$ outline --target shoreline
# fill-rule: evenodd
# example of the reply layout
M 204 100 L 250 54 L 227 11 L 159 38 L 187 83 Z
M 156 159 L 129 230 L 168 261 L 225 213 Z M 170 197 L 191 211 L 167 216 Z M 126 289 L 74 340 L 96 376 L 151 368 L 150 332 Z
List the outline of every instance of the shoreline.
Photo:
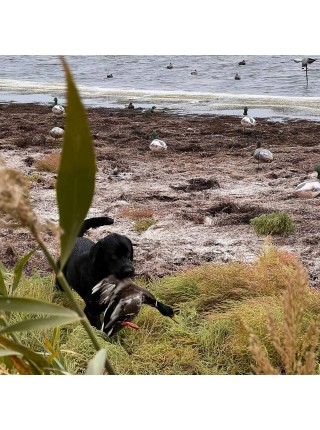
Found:
M 319 240 L 317 215 L 318 199 L 297 199 L 293 193 L 295 185 L 309 178 L 318 162 L 320 123 L 304 120 L 275 123 L 261 118 L 252 133 L 243 132 L 240 122 L 241 116 L 179 115 L 168 113 L 143 114 L 134 110 L 102 108 L 86 108 L 96 151 L 97 166 L 96 191 L 88 216 L 109 215 L 115 219 L 114 225 L 89 232 L 88 236 L 94 241 L 111 231 L 121 233 L 131 238 L 135 245 L 135 265 L 137 274 L 147 277 L 162 276 L 208 262 L 253 261 L 261 250 L 265 237 L 255 235 L 249 220 L 260 214 L 275 211 L 285 211 L 295 220 L 297 232 L 287 237 L 274 237 L 272 243 L 300 256 L 309 273 L 312 286 L 319 287 L 320 260 L 317 245 Z M 0 105 L 1 128 L 0 133 L 0 154 L 9 166 L 19 170 L 32 179 L 29 189 L 37 215 L 57 221 L 58 217 L 55 199 L 55 173 L 39 171 L 35 166 L 38 160 L 60 149 L 60 144 L 47 134 L 53 126 L 54 119 L 49 105 L 9 103 Z M 0 229 L 0 258 L 10 269 L 15 263 L 13 247 L 20 257 L 32 249 L 33 243 L 26 231 Z M 126 215 L 127 210 L 146 208 L 152 212 L 157 223 L 142 233 L 135 232 L 133 220 Z M 274 161 L 257 172 L 252 153 L 258 141 L 274 154 Z M 149 149 L 149 138 L 153 130 L 157 131 L 158 137 L 167 143 L 169 149 L 163 154 L 154 154 Z M 28 263 L 26 270 L 29 274 L 35 269 L 46 275 L 49 270 L 41 255 L 37 252 Z M 59 252 L 51 236 L 47 235 L 46 240 L 54 253 Z
M 304 106 L 300 106 L 297 112 L 286 113 L 290 110 L 289 106 L 278 107 L 270 106 L 266 107 L 252 104 L 245 101 L 239 105 L 240 107 L 231 106 L 222 108 L 213 105 L 210 109 L 206 107 L 194 105 L 195 112 L 184 111 L 184 108 L 169 108 L 162 103 L 158 104 L 152 101 L 143 101 L 139 107 L 139 101 L 134 101 L 135 109 L 131 113 L 142 113 L 155 105 L 158 111 L 163 111 L 167 114 L 181 117 L 186 116 L 206 117 L 227 116 L 239 118 L 242 117 L 243 105 L 251 106 L 249 114 L 259 120 L 266 120 L 270 122 L 283 123 L 294 121 L 303 121 L 320 122 L 320 116 L 307 114 L 302 111 L 310 109 Z M 42 100 L 37 102 L 33 101 L 20 102 L 14 101 L 0 101 L 0 106 L 16 105 L 25 106 L 32 105 L 45 107 L 50 106 L 52 97 L 46 94 L 36 95 L 41 96 Z M 94 102 L 84 103 L 85 109 L 89 110 L 94 109 L 105 109 L 112 112 L 122 111 L 126 111 L 125 105 L 127 105 L 131 100 L 121 103 L 121 107 L 95 105 Z M 66 101 L 63 97 L 59 98 L 59 103 L 65 105 Z M 25 97 L 34 96 L 31 94 Z

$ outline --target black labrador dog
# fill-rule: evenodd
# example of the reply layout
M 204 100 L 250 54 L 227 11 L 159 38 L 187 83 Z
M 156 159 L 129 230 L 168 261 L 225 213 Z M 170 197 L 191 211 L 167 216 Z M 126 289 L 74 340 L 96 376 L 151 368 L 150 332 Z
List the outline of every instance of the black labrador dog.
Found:
M 90 228 L 96 228 L 100 226 L 113 224 L 113 219 L 108 217 L 99 217 L 95 218 L 90 218 L 85 220 L 76 240 L 75 245 L 69 258 L 63 269 L 63 273 L 69 284 L 83 299 L 86 304 L 84 311 L 88 319 L 92 325 L 99 329 L 101 328 L 100 314 L 103 310 L 96 299 L 92 294 L 92 288 L 103 279 L 108 276 L 113 275 L 119 279 L 123 279 L 134 276 L 133 257 L 133 248 L 131 240 L 126 236 L 115 233 L 110 234 L 94 243 L 92 240 L 81 236 Z M 56 286 L 61 289 L 57 279 Z

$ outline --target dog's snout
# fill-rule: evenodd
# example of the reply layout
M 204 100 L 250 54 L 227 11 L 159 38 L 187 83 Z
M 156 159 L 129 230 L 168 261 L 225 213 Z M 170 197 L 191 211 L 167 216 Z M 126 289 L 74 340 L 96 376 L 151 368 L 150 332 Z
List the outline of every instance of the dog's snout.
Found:
M 133 266 L 128 266 L 124 267 L 121 271 L 121 275 L 120 279 L 128 278 L 129 277 L 133 277 L 135 273 L 134 274 L 134 270 Z

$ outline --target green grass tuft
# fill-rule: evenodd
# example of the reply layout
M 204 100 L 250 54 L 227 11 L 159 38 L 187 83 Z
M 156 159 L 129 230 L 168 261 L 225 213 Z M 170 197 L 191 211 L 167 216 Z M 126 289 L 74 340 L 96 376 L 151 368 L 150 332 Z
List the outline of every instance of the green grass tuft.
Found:
M 294 232 L 296 229 L 294 222 L 290 216 L 285 212 L 278 212 L 280 213 L 263 214 L 258 217 L 253 218 L 250 222 L 253 226 L 256 233 L 263 235 L 270 235 L 274 234 L 279 235 L 288 235 Z
M 143 218 L 139 219 L 134 222 L 134 229 L 137 233 L 141 233 L 145 231 L 150 227 L 156 223 L 156 220 L 152 217 L 148 218 Z

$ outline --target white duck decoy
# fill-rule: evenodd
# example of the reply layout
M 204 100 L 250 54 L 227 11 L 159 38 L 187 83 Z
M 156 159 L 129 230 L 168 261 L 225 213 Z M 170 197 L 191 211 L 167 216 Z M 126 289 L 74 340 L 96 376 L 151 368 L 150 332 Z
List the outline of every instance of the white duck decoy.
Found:
M 235 79 L 236 80 L 240 80 L 241 78 L 239 74 L 237 73 L 236 72 Z
M 272 152 L 266 149 L 261 147 L 261 145 L 260 141 L 257 141 L 257 147 L 252 154 L 254 158 L 258 161 L 258 165 L 257 170 L 261 170 L 260 163 L 260 162 L 265 163 L 269 163 L 273 161 L 273 156 Z
M 243 130 L 252 128 L 252 127 L 256 126 L 256 120 L 248 115 L 248 108 L 246 107 L 244 107 L 244 111 L 243 115 L 244 115 L 242 119 L 241 120 L 241 125 L 243 126 Z
M 293 61 L 297 63 L 302 63 L 302 69 L 306 68 L 305 69 L 306 75 L 307 88 L 308 86 L 308 64 L 311 64 L 317 60 L 309 57 L 305 57 L 301 59 L 294 59 Z
M 197 75 L 198 73 L 196 69 L 190 73 L 192 74 L 190 75 Z
M 312 180 L 308 180 L 301 183 L 297 185 L 295 189 L 295 193 L 298 197 L 307 198 L 314 198 L 320 196 L 320 165 L 317 165 L 315 169 L 317 175 L 316 179 Z
M 157 139 L 153 139 L 149 146 L 149 147 L 151 151 L 156 152 L 162 152 L 166 150 L 167 150 L 167 145 L 164 141 Z
M 53 107 L 52 106 L 52 110 L 53 114 L 57 117 L 61 117 L 64 114 L 65 110 L 63 106 L 58 104 L 58 100 L 57 97 L 54 97 L 54 101 L 55 103 Z
M 171 62 L 170 63 L 170 64 L 165 67 L 168 69 L 173 69 L 173 66 Z
M 59 127 L 54 127 L 49 131 L 49 135 L 55 139 L 56 140 L 63 137 L 64 133 L 64 129 Z

